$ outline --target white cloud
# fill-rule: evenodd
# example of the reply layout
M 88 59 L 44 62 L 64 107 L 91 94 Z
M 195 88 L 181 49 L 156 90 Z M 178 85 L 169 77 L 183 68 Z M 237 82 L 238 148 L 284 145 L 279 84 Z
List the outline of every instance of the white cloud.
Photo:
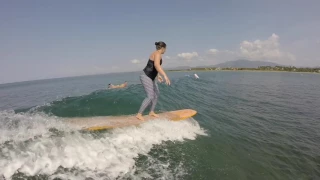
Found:
M 272 34 L 268 39 L 263 41 L 259 40 L 259 39 L 252 42 L 244 40 L 240 45 L 240 54 L 241 56 L 250 60 L 262 60 L 266 61 L 283 62 L 289 62 L 295 60 L 295 56 L 293 54 L 286 52 L 281 51 L 280 49 L 279 40 L 279 36 L 275 34 Z
M 178 57 L 186 60 L 191 60 L 191 59 L 199 56 L 197 52 L 193 52 L 191 53 L 181 53 L 177 55 Z
M 186 61 L 184 65 L 194 66 L 211 65 L 222 63 L 228 61 L 242 59 L 255 60 L 268 61 L 275 62 L 280 64 L 289 65 L 294 64 L 295 56 L 289 52 L 285 52 L 280 46 L 279 40 L 279 36 L 273 33 L 270 37 L 264 40 L 260 40 L 258 39 L 253 41 L 245 40 L 240 43 L 238 49 L 234 50 L 218 49 L 214 48 L 206 50 L 204 54 L 199 54 L 196 52 L 188 52 L 180 53 L 175 56 L 164 56 L 165 63 L 164 64 L 165 67 L 170 67 L 181 66 L 181 59 Z M 135 59 L 130 62 L 135 63 L 140 63 L 140 60 Z
M 131 59 L 131 63 L 135 64 L 139 64 L 141 61 L 137 59 L 133 59 L 132 61 Z
M 279 36 L 273 33 L 268 39 L 264 40 L 260 40 L 250 41 L 246 40 L 240 43 L 239 50 L 232 51 L 230 50 L 226 50 L 210 49 L 206 51 L 206 60 L 208 64 L 212 63 L 214 64 L 228 61 L 233 60 L 241 59 L 256 60 L 276 62 L 280 64 L 292 64 L 295 60 L 295 56 L 289 52 L 285 52 L 281 50 L 279 40 Z
M 214 57 L 219 57 L 229 55 L 234 55 L 237 53 L 229 50 L 223 50 L 213 49 L 209 49 L 207 52 L 207 56 L 208 54 L 211 58 L 213 54 Z
M 209 49 L 208 53 L 211 54 L 216 55 L 219 51 L 216 49 Z
M 205 55 L 204 57 L 204 61 L 205 65 L 212 65 L 228 61 L 237 59 L 239 57 L 237 53 L 229 50 L 222 50 L 214 49 L 211 49 L 207 50 Z

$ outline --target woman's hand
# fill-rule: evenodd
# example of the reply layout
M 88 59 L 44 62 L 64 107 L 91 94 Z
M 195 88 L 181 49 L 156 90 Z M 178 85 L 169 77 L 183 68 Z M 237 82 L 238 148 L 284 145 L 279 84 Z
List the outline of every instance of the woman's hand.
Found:
M 163 80 L 161 76 L 159 74 L 158 76 L 158 80 L 161 84 L 163 81 Z
M 167 85 L 170 85 L 171 84 L 170 79 L 166 76 L 164 76 L 164 78 L 166 82 Z

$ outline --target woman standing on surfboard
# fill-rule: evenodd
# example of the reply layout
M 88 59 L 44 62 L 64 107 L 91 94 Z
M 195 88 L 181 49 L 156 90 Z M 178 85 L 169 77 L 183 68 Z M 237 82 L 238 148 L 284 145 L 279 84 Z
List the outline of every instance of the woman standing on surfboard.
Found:
M 157 78 L 159 82 L 163 82 L 162 76 L 158 75 L 158 71 L 163 76 L 165 80 L 167 85 L 170 85 L 170 81 L 166 74 L 162 68 L 161 66 L 162 62 L 162 54 L 164 54 L 166 50 L 166 45 L 164 42 L 160 41 L 159 42 L 155 42 L 156 47 L 156 51 L 153 52 L 149 57 L 149 59 L 146 66 L 143 70 L 143 72 L 140 76 L 140 80 L 142 84 L 147 95 L 147 96 L 143 101 L 136 117 L 141 120 L 145 120 L 142 116 L 142 114 L 146 108 L 151 102 L 152 104 L 149 115 L 156 117 L 158 117 L 158 115 L 154 113 L 155 106 L 156 106 L 159 94 L 159 91 L 157 83 L 155 79 Z

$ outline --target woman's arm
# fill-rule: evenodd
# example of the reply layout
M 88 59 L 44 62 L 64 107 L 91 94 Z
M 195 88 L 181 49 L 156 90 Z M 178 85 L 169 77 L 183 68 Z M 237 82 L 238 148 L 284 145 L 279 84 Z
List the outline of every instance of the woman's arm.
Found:
M 155 54 L 154 64 L 156 69 L 159 73 L 163 75 L 164 79 L 166 80 L 166 84 L 169 85 L 171 84 L 170 80 L 167 76 L 165 72 L 163 70 L 160 64 L 161 55 L 159 54 Z
M 165 77 L 167 77 L 166 73 L 165 73 L 160 64 L 161 55 L 157 53 L 155 55 L 154 64 L 156 69 L 159 73 Z

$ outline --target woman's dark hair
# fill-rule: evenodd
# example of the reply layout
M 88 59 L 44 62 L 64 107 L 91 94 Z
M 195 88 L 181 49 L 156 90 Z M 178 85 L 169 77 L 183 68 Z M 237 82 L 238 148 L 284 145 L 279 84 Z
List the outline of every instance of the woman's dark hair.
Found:
M 162 48 L 162 47 L 165 48 L 166 48 L 166 44 L 164 42 L 160 41 L 159 42 L 155 42 L 156 48 L 158 50 Z

